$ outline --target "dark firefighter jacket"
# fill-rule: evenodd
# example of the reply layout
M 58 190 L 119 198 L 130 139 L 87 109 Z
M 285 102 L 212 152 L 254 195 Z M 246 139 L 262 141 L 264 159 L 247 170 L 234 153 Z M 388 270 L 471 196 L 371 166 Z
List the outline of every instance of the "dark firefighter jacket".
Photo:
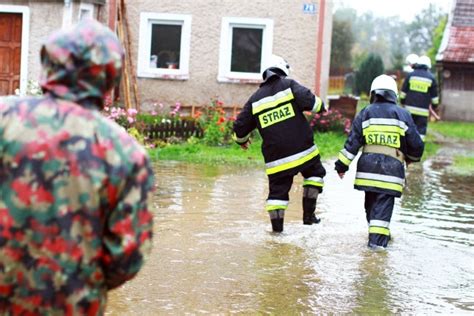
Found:
M 266 172 L 269 177 L 277 177 L 281 175 L 295 174 L 312 162 L 320 159 L 319 151 L 313 140 L 313 133 L 303 112 L 307 111 L 320 112 L 325 108 L 322 100 L 296 81 L 270 71 L 265 81 L 261 84 L 259 89 L 250 97 L 234 123 L 234 139 L 239 145 L 247 142 L 252 131 L 257 128 L 263 140 L 262 151 L 266 166 Z
M 439 99 L 437 89 L 437 84 L 436 80 L 426 67 L 418 67 L 405 78 L 400 95 L 401 102 L 409 112 L 414 115 L 429 117 L 429 106 L 431 103 L 435 109 L 439 105 Z
M 356 117 L 353 122 L 351 131 L 336 162 L 336 170 L 341 173 L 347 171 L 350 164 L 357 154 L 360 148 L 368 144 L 386 146 L 397 149 L 403 153 L 406 161 L 411 162 L 420 161 L 424 148 L 424 144 L 416 129 L 411 115 L 404 109 L 394 103 L 386 102 L 376 102 L 363 109 Z M 363 152 L 358 160 L 356 177 L 354 187 L 358 190 L 389 194 L 400 197 L 404 186 L 405 170 L 402 162 L 391 156 L 380 153 Z

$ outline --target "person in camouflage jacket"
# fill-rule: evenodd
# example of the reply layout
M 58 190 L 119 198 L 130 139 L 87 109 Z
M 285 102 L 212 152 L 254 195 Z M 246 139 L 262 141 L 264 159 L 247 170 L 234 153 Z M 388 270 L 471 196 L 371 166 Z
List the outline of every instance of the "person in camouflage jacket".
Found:
M 119 286 L 134 277 L 143 264 L 144 256 L 151 248 L 152 228 L 152 216 L 147 206 L 148 198 L 153 186 L 152 172 L 146 152 L 124 129 L 100 114 L 106 94 L 119 83 L 123 59 L 123 49 L 115 34 L 98 22 L 86 20 L 67 30 L 62 30 L 51 35 L 41 49 L 41 61 L 43 69 L 41 84 L 44 94 L 40 97 L 6 98 L 0 101 L 0 315 L 99 315 L 104 313 L 107 291 Z

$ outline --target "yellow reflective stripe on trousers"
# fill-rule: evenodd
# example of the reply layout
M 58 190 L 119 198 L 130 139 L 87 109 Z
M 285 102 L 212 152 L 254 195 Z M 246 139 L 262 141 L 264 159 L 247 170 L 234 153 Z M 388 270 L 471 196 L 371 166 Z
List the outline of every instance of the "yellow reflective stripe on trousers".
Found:
M 323 178 L 319 177 L 311 177 L 309 178 L 305 178 L 303 182 L 303 186 L 310 185 L 310 186 L 323 187 L 324 183 L 324 182 Z
M 282 210 L 286 210 L 287 208 L 287 206 L 279 205 L 267 205 L 266 207 L 266 211 Z
M 382 132 L 395 133 L 399 134 L 403 136 L 405 135 L 405 131 L 403 127 L 392 125 L 370 125 L 363 129 L 363 134 L 364 136 L 372 132 L 378 132 L 378 133 Z
M 316 145 L 315 145 L 310 148 L 300 153 L 287 157 L 271 162 L 267 163 L 266 174 L 269 175 L 273 174 L 293 168 L 301 165 L 315 157 L 320 153 Z
M 264 110 L 272 108 L 282 103 L 288 102 L 294 99 L 293 92 L 292 94 L 291 87 L 287 89 L 279 92 L 272 96 L 269 96 L 252 103 L 252 114 L 256 114 Z
M 287 209 L 287 208 L 289 201 L 285 200 L 281 200 L 269 199 L 266 203 L 266 210 L 268 211 L 279 210 L 283 210 Z
M 354 183 L 355 185 L 362 186 L 376 187 L 378 188 L 391 190 L 401 192 L 403 191 L 403 186 L 399 184 L 386 182 L 382 181 L 363 179 L 356 179 Z
M 388 228 L 380 227 L 370 226 L 369 229 L 369 235 L 370 233 L 374 234 L 377 234 L 389 236 L 390 234 L 390 230 Z

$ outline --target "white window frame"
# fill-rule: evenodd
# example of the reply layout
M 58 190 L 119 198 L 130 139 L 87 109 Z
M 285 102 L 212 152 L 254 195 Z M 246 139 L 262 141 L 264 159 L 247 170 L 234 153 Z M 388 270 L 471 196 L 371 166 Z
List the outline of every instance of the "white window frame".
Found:
M 30 22 L 30 11 L 29 7 L 24 6 L 8 5 L 0 5 L 0 13 L 18 13 L 22 14 L 22 24 L 21 47 L 20 75 L 20 94 L 25 94 L 27 90 L 28 76 L 28 62 L 29 44 Z
M 141 12 L 140 17 L 139 44 L 138 54 L 137 71 L 138 77 L 149 78 L 154 78 L 176 80 L 185 80 L 189 79 L 189 63 L 190 51 L 191 23 L 192 19 L 191 15 L 172 14 L 145 12 Z M 181 36 L 180 59 L 179 61 L 180 69 L 153 68 L 149 67 L 150 59 L 152 24 L 182 25 Z
M 274 24 L 272 19 L 260 18 L 225 17 L 222 20 L 219 59 L 219 68 L 217 80 L 220 82 L 233 83 L 257 83 L 262 81 L 261 74 L 262 68 L 259 73 L 233 72 L 230 70 L 231 64 L 232 40 L 233 27 L 248 28 L 258 28 L 263 30 L 262 45 L 261 68 L 265 65 L 272 52 L 273 40 L 273 26 Z
M 81 19 L 81 13 L 82 11 L 86 11 L 88 12 L 87 15 L 88 18 L 95 18 L 94 15 L 94 4 L 89 3 L 85 3 L 81 2 L 79 6 L 78 19 L 79 22 Z

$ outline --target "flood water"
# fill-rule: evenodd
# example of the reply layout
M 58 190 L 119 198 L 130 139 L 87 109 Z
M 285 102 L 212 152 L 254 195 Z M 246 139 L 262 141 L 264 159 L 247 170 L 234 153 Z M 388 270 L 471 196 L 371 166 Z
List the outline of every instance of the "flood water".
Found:
M 115 291 L 110 292 L 106 315 L 258 314 L 294 315 L 339 313 L 372 314 L 472 314 L 474 310 L 474 176 L 454 176 L 441 156 L 417 166 L 409 166 L 408 185 L 402 198 L 397 200 L 391 226 L 393 238 L 387 251 L 375 252 L 367 248 L 367 226 L 363 204 L 363 193 L 353 189 L 354 169 L 341 181 L 333 170 L 333 163 L 326 164 L 325 192 L 319 197 L 317 212 L 322 219 L 320 225 L 302 226 L 301 193 L 302 176 L 295 177 L 285 220 L 285 231 L 279 235 L 271 233 L 270 221 L 264 209 L 267 192 L 267 179 L 262 169 L 197 165 L 174 162 L 158 162 L 155 167 L 158 188 L 154 197 L 154 248 L 143 269 L 136 278 Z

